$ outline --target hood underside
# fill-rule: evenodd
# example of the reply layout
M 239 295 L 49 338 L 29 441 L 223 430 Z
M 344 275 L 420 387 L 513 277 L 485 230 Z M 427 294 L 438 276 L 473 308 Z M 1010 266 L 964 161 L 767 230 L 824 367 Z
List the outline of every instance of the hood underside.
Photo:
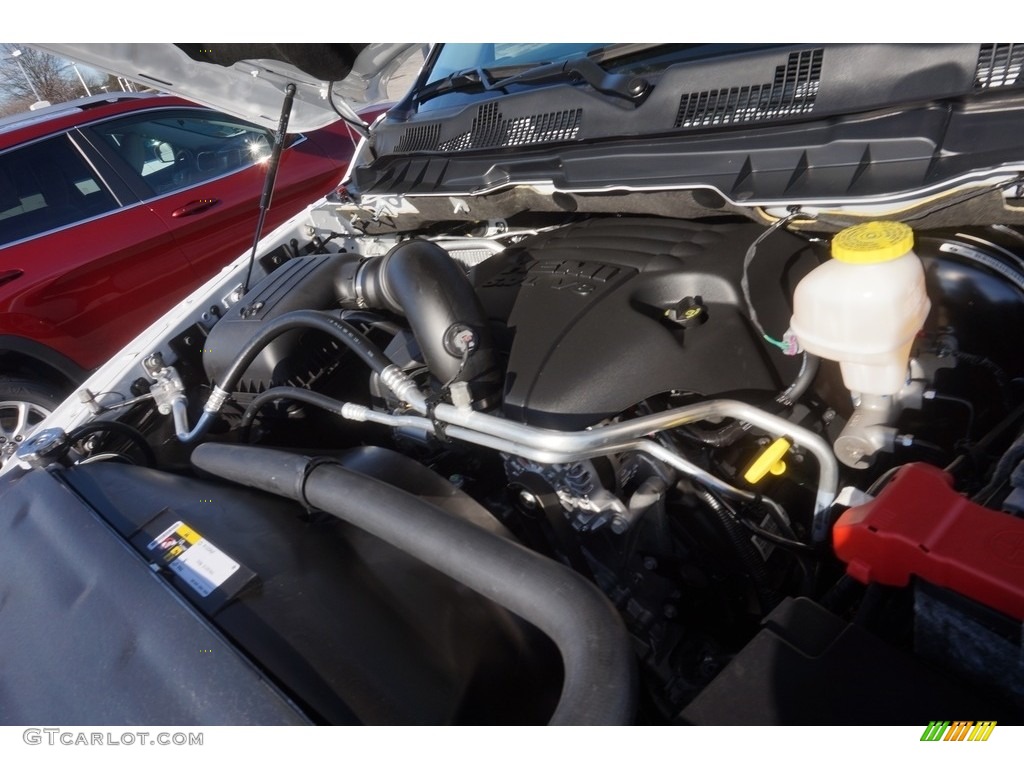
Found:
M 44 44 L 33 46 L 121 77 L 184 97 L 272 129 L 276 128 L 286 85 L 295 84 L 297 89 L 289 128 L 297 132 L 312 131 L 343 118 L 362 124 L 354 109 L 385 99 L 383 86 L 399 64 L 422 45 L 405 43 L 227 44 L 211 43 L 74 43 Z

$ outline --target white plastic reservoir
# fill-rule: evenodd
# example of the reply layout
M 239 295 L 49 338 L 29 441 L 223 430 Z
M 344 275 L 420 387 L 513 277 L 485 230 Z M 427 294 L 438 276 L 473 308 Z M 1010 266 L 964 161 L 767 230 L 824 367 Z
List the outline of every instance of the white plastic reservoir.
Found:
M 881 395 L 895 394 L 905 384 L 911 347 L 929 312 L 930 302 L 926 294 L 923 266 L 913 250 L 913 233 L 910 227 L 898 222 L 870 222 L 842 230 L 832 240 L 832 258 L 803 278 L 796 288 L 791 326 L 803 349 L 820 357 L 838 361 L 846 387 L 852 392 Z

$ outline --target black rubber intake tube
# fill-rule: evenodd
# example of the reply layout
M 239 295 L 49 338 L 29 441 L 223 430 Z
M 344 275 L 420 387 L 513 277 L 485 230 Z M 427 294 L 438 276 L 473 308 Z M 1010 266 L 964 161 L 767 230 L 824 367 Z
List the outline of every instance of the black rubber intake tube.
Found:
M 484 405 L 495 403 L 503 382 L 503 374 L 498 366 L 492 336 L 479 300 L 471 284 L 459 265 L 440 246 L 425 240 L 410 240 L 394 247 L 382 257 L 365 260 L 356 267 L 351 264 L 342 269 L 338 281 L 339 297 L 344 304 L 355 303 L 371 308 L 386 309 L 406 317 L 431 372 L 440 382 L 456 379 L 469 383 L 473 401 Z M 461 372 L 462 350 L 458 348 L 458 336 L 464 328 L 472 331 L 474 347 Z
M 258 331 L 242 348 L 224 374 L 223 380 L 216 383 L 222 390 L 231 391 L 247 368 L 266 345 L 275 338 L 288 331 L 303 328 L 323 331 L 345 344 L 363 360 L 371 369 L 380 374 L 391 363 L 381 350 L 349 323 L 324 313 L 312 310 L 296 310 L 282 315 L 260 327 Z
M 378 537 L 508 609 L 548 634 L 559 648 L 564 664 L 564 681 L 560 700 L 549 724 L 572 725 L 608 725 L 632 723 L 636 704 L 636 669 L 629 636 L 614 606 L 594 585 L 566 567 L 462 519 L 450 515 L 412 494 L 335 464 L 316 463 L 307 458 L 275 450 L 207 443 L 196 447 L 191 460 L 200 469 L 229 480 L 290 498 L 338 517 Z

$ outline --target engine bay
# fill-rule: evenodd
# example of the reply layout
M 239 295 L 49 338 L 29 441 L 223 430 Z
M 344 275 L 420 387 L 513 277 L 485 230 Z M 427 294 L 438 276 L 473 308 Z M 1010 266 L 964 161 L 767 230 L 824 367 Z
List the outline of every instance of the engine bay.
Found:
M 274 235 L 247 291 L 233 272 L 120 382 L 79 396 L 94 418 L 71 430 L 44 429 L 17 451 L 22 473 L 48 472 L 128 543 L 134 553 L 311 721 L 327 723 L 919 723 L 941 704 L 975 718 L 1015 720 L 1024 709 L 1021 621 L 1024 615 L 1024 359 L 1013 329 L 1024 327 L 1024 232 L 1004 225 L 912 232 L 927 299 L 894 388 L 883 392 L 851 391 L 846 363 L 811 353 L 788 333 L 799 285 L 829 260 L 833 234 L 794 214 L 767 227 L 750 219 L 554 214 L 442 223 L 389 235 L 361 233 L 342 200 L 312 209 L 304 227 Z M 876 338 L 866 304 L 861 336 Z

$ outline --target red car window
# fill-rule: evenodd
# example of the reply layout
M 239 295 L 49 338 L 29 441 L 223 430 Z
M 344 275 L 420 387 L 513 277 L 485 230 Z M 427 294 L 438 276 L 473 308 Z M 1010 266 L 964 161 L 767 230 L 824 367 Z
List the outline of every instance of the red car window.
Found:
M 271 149 L 271 135 L 263 129 L 216 113 L 202 114 L 194 110 L 181 110 L 176 112 L 164 111 L 155 116 L 139 115 L 106 122 L 92 128 L 143 183 L 145 199 L 177 191 L 252 165 L 268 157 Z
M 64 134 L 0 154 L 0 246 L 82 221 L 117 208 L 119 203 Z

